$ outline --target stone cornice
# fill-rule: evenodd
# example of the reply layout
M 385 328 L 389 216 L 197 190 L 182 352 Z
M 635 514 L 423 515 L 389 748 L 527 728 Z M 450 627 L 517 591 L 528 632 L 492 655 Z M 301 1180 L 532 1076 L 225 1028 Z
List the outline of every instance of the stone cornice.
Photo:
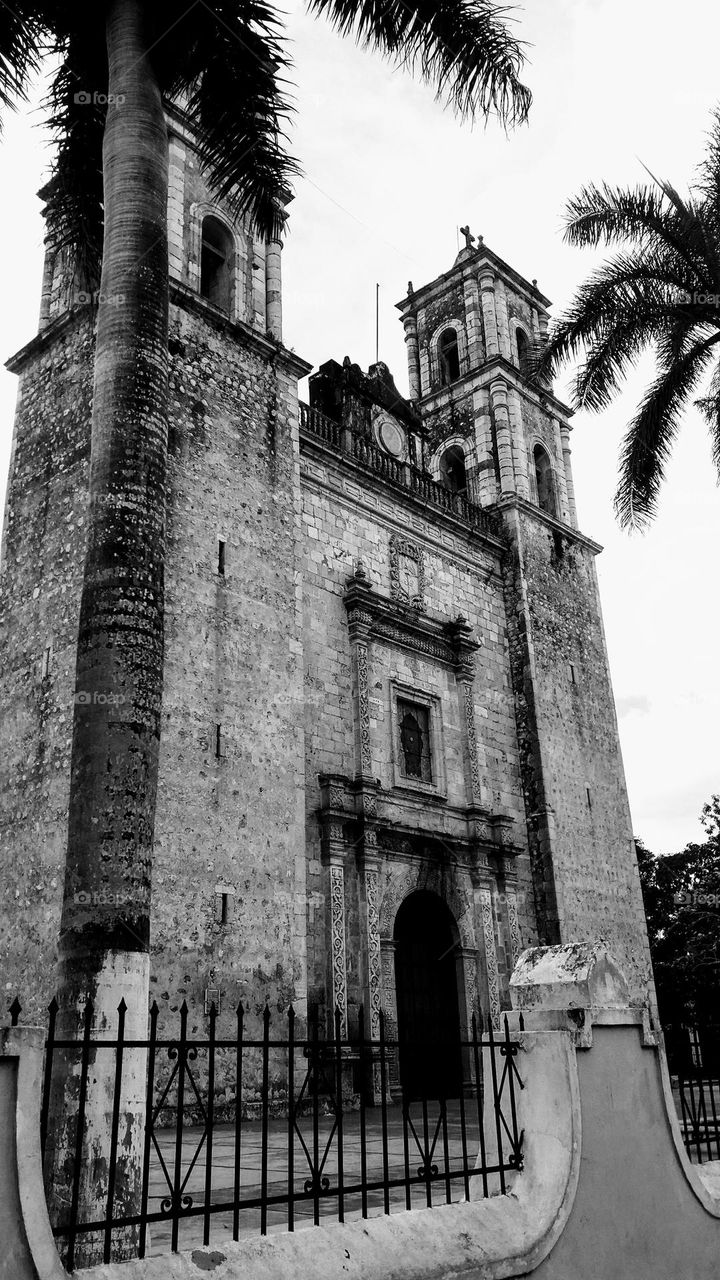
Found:
M 433 658 L 450 666 L 460 673 L 467 675 L 480 645 L 472 636 L 472 629 L 461 616 L 451 622 L 430 617 L 415 607 L 379 594 L 365 580 L 356 576 L 348 580 L 344 597 L 351 637 L 364 636 L 371 640 L 380 640 Z
M 551 306 L 551 300 L 543 295 L 537 287 L 523 277 L 483 243 L 461 262 L 456 261 L 450 269 L 428 284 L 421 287 L 396 304 L 396 308 L 402 312 L 417 310 L 418 299 L 421 305 L 426 305 L 435 292 L 439 292 L 454 278 L 462 279 L 476 275 L 483 266 L 487 265 L 501 278 L 508 283 L 518 292 L 526 296 L 528 301 L 545 309 Z
M 506 379 L 509 385 L 523 394 L 541 409 L 555 415 L 562 420 L 562 425 L 569 425 L 567 420 L 574 416 L 574 410 L 557 398 L 551 390 L 540 386 L 531 379 L 523 375 L 516 366 L 505 357 L 498 354 L 475 368 L 463 374 L 451 384 L 427 393 L 419 399 L 418 403 L 426 412 L 440 406 L 454 390 L 458 390 L 458 397 L 489 386 L 499 375 Z
M 600 554 L 603 550 L 602 546 L 583 534 L 577 529 L 552 516 L 534 504 L 514 494 L 505 494 L 498 500 L 497 508 L 501 513 L 515 509 L 531 515 L 539 522 L 572 541 L 585 547 L 594 555 Z
M 265 358 L 275 359 L 301 378 L 308 374 L 313 366 L 268 336 L 260 334 L 250 326 L 238 321 L 232 321 L 221 311 L 178 280 L 170 279 L 170 302 L 202 318 L 209 324 L 225 333 L 239 343 L 252 347 Z M 10 372 L 19 373 L 27 361 L 44 350 L 83 317 L 90 319 L 94 330 L 95 313 L 91 303 L 83 303 L 72 308 L 52 321 L 6 362 L 6 367 Z

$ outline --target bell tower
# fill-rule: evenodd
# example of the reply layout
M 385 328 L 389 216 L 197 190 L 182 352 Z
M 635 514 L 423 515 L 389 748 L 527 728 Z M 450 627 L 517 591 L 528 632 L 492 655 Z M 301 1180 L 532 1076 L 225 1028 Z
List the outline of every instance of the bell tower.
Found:
M 542 943 L 605 940 L 623 964 L 638 1000 L 652 987 L 649 952 L 594 562 L 601 548 L 579 530 L 570 458 L 571 411 L 555 396 L 551 386 L 533 376 L 532 354 L 547 334 L 549 299 L 464 227 L 465 243 L 449 271 L 417 290 L 410 281 L 406 298 L 398 304 L 405 330 L 411 396 L 424 424 L 428 464 L 436 479 L 456 489 L 464 485 L 469 501 L 495 512 L 508 548 L 502 560 L 505 634 L 512 685 L 538 931 Z

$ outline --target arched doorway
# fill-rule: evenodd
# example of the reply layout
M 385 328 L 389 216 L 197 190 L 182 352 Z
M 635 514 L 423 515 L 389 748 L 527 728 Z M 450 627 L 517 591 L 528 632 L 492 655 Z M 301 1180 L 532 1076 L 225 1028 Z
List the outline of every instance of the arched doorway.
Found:
M 396 990 L 401 1084 L 405 1097 L 435 1098 L 459 1096 L 462 1084 L 458 990 L 456 932 L 452 915 L 445 903 L 435 894 L 424 890 L 411 893 L 399 908 L 394 925 Z

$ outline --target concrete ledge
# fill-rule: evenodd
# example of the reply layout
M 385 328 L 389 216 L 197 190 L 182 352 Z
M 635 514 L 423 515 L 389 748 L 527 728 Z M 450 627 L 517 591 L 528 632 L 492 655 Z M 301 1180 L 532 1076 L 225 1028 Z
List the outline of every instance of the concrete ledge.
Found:
M 521 1077 L 528 1083 L 518 1098 L 519 1123 L 526 1133 L 525 1167 L 508 1196 L 396 1214 L 265 1237 L 256 1237 L 144 1260 L 97 1267 L 76 1273 L 88 1280 L 192 1280 L 209 1271 L 220 1280 L 283 1280 L 300 1276 L 305 1280 L 354 1280 L 393 1280 L 404 1276 L 419 1280 L 438 1280 L 442 1277 L 466 1277 L 470 1280 L 499 1280 L 532 1271 L 553 1248 L 570 1215 L 578 1181 L 580 1157 L 580 1107 L 575 1053 L 569 1035 L 534 1033 L 523 1036 L 518 1064 Z
M 4 1280 L 37 1280 L 61 1280 L 66 1274 L 59 1258 L 49 1221 L 43 1184 L 39 1121 L 45 1032 L 39 1028 L 0 1028 L 0 1112 L 2 1139 L 0 1195 L 9 1211 L 8 1220 L 3 1223 L 2 1251 L 0 1255 L 0 1277 Z

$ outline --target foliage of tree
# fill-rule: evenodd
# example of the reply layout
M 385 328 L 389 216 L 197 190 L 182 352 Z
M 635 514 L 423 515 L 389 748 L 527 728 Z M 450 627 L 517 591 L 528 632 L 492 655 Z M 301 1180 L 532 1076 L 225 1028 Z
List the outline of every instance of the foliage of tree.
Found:
M 710 1023 L 720 1024 L 720 796 L 714 795 L 703 808 L 702 821 L 708 838 L 702 843 L 690 843 L 681 852 L 664 856 L 653 855 L 641 842 L 637 842 L 638 862 L 662 1024 L 694 1023 L 701 1026 Z
M 615 508 L 621 527 L 640 527 L 653 518 L 673 445 L 690 402 L 708 374 L 712 373 L 704 395 L 696 401 L 709 424 L 714 464 L 720 468 L 720 157 L 720 109 L 715 113 L 696 187 L 685 197 L 668 181 L 654 179 L 633 189 L 588 185 L 567 206 L 565 240 L 579 247 L 617 247 L 617 251 L 597 268 L 580 287 L 567 311 L 553 325 L 546 348 L 536 356 L 536 373 L 542 377 L 553 377 L 567 360 L 581 360 L 573 381 L 572 399 L 576 407 L 600 412 L 608 406 L 644 348 L 654 350 L 656 373 L 628 427 L 621 450 Z

